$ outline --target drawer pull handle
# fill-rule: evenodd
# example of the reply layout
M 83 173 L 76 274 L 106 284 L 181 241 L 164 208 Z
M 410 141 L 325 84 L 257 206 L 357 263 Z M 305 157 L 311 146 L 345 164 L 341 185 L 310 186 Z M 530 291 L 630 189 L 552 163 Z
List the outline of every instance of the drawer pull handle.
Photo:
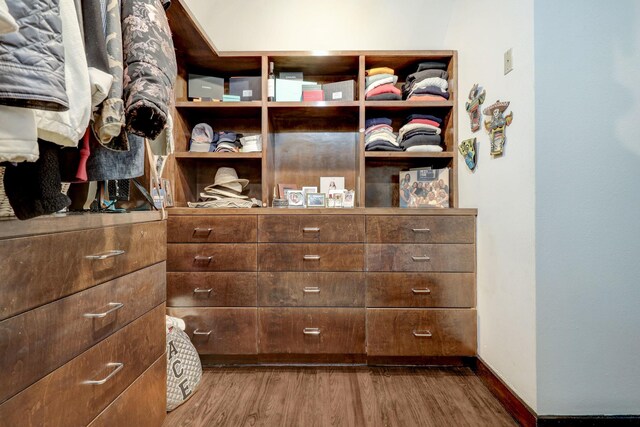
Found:
M 211 232 L 212 232 L 212 228 L 205 228 L 196 227 L 193 231 L 193 237 L 206 237 L 210 236 Z
M 320 335 L 321 332 L 319 328 L 304 328 L 302 332 L 306 335 Z
M 104 253 L 93 255 L 89 255 L 85 256 L 86 259 L 93 260 L 103 260 L 121 255 L 125 254 L 127 252 L 123 250 L 111 250 Z
M 431 290 L 427 288 L 421 289 L 419 289 L 413 288 L 412 291 L 415 294 L 430 294 L 431 292 Z
M 416 262 L 421 261 L 430 261 L 430 257 L 428 256 L 412 256 L 412 260 Z
M 195 288 L 193 291 L 193 293 L 205 293 L 210 294 L 212 292 L 212 288 L 206 289 Z
M 201 331 L 197 329 L 193 331 L 193 335 L 196 336 L 196 335 L 201 336 L 210 336 L 212 332 L 211 330 L 210 330 L 206 332 Z
M 320 288 L 318 287 L 304 287 L 303 292 L 306 293 L 320 293 Z
M 112 363 L 108 363 L 107 366 L 110 367 L 115 367 L 115 369 L 108 375 L 104 378 L 100 380 L 90 380 L 84 381 L 84 384 L 97 385 L 102 385 L 104 384 L 117 374 L 124 366 L 124 364 L 119 362 L 114 362 Z
M 304 255 L 303 259 L 306 260 L 320 260 L 321 257 L 318 255 Z
M 304 227 L 303 230 L 303 232 L 313 232 L 315 233 L 320 232 L 320 228 L 318 227 Z
M 194 261 L 199 262 L 206 261 L 208 265 L 209 264 L 210 264 L 213 258 L 213 256 L 204 256 L 198 255 L 194 257 Z
M 421 338 L 428 338 L 432 337 L 432 333 L 429 331 L 413 331 L 413 335 L 416 337 Z
M 416 233 L 423 233 L 430 232 L 430 229 L 428 228 L 412 228 L 412 231 Z
M 83 317 L 90 318 L 103 318 L 112 313 L 120 309 L 124 306 L 124 303 L 117 303 L 114 302 L 106 304 L 111 307 L 113 307 L 108 310 L 104 312 L 98 313 L 87 313 L 83 314 Z

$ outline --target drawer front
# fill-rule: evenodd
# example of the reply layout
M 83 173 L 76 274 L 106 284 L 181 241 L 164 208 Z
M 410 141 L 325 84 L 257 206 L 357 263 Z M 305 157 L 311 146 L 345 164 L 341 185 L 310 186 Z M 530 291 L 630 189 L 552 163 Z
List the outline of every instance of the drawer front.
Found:
M 337 243 L 364 242 L 365 234 L 365 221 L 363 216 L 351 215 L 274 215 L 270 216 L 259 216 L 259 241 L 268 243 L 273 242 L 318 242 Z
M 166 355 L 163 355 L 145 372 L 95 419 L 88 426 L 93 427 L 134 426 L 139 427 L 157 427 L 162 425 L 166 415 Z
M 258 244 L 258 271 L 364 271 L 364 244 Z
M 228 307 L 238 307 L 249 306 L 256 307 L 256 293 L 257 273 L 253 272 L 173 272 L 167 274 L 167 305 L 171 307 L 205 307 L 209 306 Z
M 260 353 L 279 354 L 363 354 L 365 350 L 365 309 L 345 308 L 259 308 L 259 343 Z
M 51 373 L 12 398 L 0 405 L 0 419 L 6 426 L 75 426 L 86 425 L 90 422 L 165 352 L 165 306 L 162 304 L 140 318 Z M 92 384 L 87 381 L 102 382 Z
M 431 245 L 427 244 L 422 245 L 416 244 L 368 244 L 367 249 L 367 271 L 425 271 L 448 272 L 475 272 L 475 246 L 462 244 Z
M 287 307 L 321 306 L 346 307 L 363 307 L 365 298 L 365 274 L 356 272 L 325 273 L 309 272 L 260 272 L 258 278 L 258 304 L 265 307 L 274 306 Z
M 5 240 L 0 243 L 0 294 L 6 303 L 0 304 L 0 320 L 69 295 L 128 273 L 165 260 L 166 256 L 166 223 L 161 221 L 147 223 L 131 224 L 113 227 Z
M 367 278 L 366 307 L 462 307 L 469 308 L 475 306 L 475 288 L 474 283 L 475 275 L 471 273 L 368 273 Z
M 476 352 L 476 309 L 367 309 L 367 350 L 369 355 L 374 356 L 474 356 Z
M 256 244 L 176 244 L 174 243 L 167 246 L 167 270 L 179 272 L 182 271 L 191 271 L 195 272 L 204 271 L 256 271 Z
M 168 242 L 173 243 L 247 243 L 256 242 L 257 236 L 257 217 L 248 215 L 239 215 L 237 216 L 169 216 L 167 224 L 167 230 Z
M 4 401 L 54 370 L 163 302 L 165 298 L 165 266 L 164 262 L 127 275 L 0 322 L 0 348 L 4 348 L 2 360 L 2 365 L 11 375 L 0 375 L 0 402 Z
M 471 216 L 367 216 L 366 226 L 367 232 L 367 241 L 373 243 L 475 243 L 475 217 Z
M 184 320 L 186 324 L 186 332 L 191 339 L 199 354 L 234 355 L 257 354 L 257 308 L 168 308 L 167 314 Z

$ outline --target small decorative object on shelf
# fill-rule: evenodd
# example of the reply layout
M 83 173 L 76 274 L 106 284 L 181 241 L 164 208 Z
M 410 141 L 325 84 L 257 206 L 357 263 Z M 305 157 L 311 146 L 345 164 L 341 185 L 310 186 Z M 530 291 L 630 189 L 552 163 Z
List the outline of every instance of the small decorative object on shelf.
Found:
M 475 83 L 469 93 L 468 97 L 469 101 L 465 103 L 466 110 L 470 116 L 471 126 L 471 131 L 474 132 L 478 131 L 480 129 L 481 107 L 485 100 L 486 92 L 484 89 L 480 92 L 479 84 Z
M 285 190 L 286 198 L 288 202 L 288 207 L 305 207 L 305 201 L 304 194 L 302 190 Z
M 344 190 L 330 190 L 328 194 L 329 196 L 329 200 L 330 202 L 328 207 L 341 208 L 343 207 L 344 195 Z
M 294 184 L 278 184 L 278 194 L 279 198 L 284 199 L 286 199 L 286 191 L 289 190 L 297 190 L 298 186 Z
M 449 208 L 449 182 L 450 168 L 436 169 L 424 168 L 405 171 L 401 171 L 399 176 L 400 208 Z
M 322 193 L 306 193 L 306 206 L 309 208 L 323 208 L 325 207 L 326 199 L 326 195 Z
M 483 112 L 486 116 L 490 116 L 491 120 L 485 120 L 484 124 L 486 129 L 489 133 L 491 144 L 491 155 L 495 156 L 499 156 L 503 154 L 503 150 L 506 139 L 506 127 L 512 123 L 513 117 L 513 112 L 510 112 L 506 117 L 504 114 L 510 103 L 498 101 L 486 108 Z
M 462 155 L 467 166 L 472 172 L 476 166 L 476 137 L 468 139 L 461 142 L 459 146 L 459 151 L 461 155 Z
M 284 208 L 288 207 L 288 203 L 287 199 L 283 198 L 274 198 L 272 203 L 272 207 L 277 208 Z
M 348 190 L 344 192 L 343 208 L 354 208 L 355 202 L 355 191 L 353 190 Z

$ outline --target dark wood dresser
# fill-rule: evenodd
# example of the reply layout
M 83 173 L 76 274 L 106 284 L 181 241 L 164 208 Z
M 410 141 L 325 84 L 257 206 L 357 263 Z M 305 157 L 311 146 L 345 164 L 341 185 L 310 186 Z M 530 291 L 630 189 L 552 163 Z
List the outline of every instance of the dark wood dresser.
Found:
M 0 426 L 125 426 L 160 426 L 164 420 L 166 404 L 165 310 L 166 288 L 166 221 L 161 221 L 159 213 L 143 212 L 124 214 L 82 214 L 47 217 L 23 222 L 15 220 L 0 221 L 0 364 L 3 373 L 0 377 Z
M 307 209 L 201 210 L 176 208 L 171 210 L 168 221 L 167 300 L 168 314 L 185 319 L 189 334 L 205 363 L 254 362 L 286 363 L 290 362 L 403 363 L 446 361 L 476 354 L 475 270 L 475 210 L 461 209 L 430 210 L 368 209 Z

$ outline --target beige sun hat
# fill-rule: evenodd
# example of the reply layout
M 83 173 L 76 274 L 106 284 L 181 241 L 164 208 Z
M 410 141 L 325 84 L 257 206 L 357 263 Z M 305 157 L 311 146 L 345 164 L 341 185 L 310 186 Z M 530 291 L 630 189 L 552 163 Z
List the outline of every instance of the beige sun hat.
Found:
M 236 171 L 234 168 L 226 167 L 220 167 L 217 171 L 214 179 L 214 183 L 211 187 L 224 187 L 232 190 L 235 192 L 239 193 L 249 184 L 249 180 L 245 179 L 239 179 Z

